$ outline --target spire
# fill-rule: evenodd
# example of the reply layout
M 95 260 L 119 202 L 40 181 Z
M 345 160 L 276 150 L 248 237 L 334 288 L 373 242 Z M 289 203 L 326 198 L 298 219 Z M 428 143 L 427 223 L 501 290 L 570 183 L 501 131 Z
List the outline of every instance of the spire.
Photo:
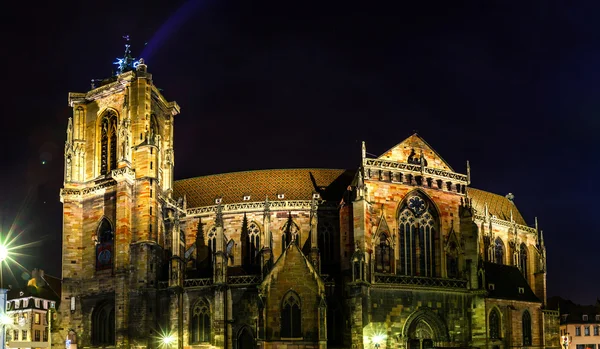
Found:
M 467 162 L 467 185 L 470 185 L 471 181 L 471 174 L 470 163 L 468 159 Z
M 362 165 L 364 166 L 366 162 L 366 145 L 365 141 L 362 141 L 362 151 L 361 155 Z
M 223 226 L 223 219 L 222 206 L 220 201 L 216 208 L 216 212 L 215 225 L 222 228 Z
M 136 59 L 132 57 L 130 47 L 129 40 L 129 35 L 127 35 L 122 37 L 126 41 L 124 54 L 122 58 L 115 58 L 118 60 L 112 64 L 117 65 L 117 70 L 116 75 L 123 74 L 125 72 L 130 71 L 135 69 L 139 63 L 134 60 Z

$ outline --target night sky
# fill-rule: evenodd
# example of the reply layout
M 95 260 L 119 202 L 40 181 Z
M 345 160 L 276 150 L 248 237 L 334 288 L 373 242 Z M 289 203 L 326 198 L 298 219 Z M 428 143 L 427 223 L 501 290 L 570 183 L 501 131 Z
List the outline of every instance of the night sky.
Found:
M 368 153 L 378 156 L 416 131 L 459 172 L 465 173 L 466 161 L 471 160 L 472 186 L 504 195 L 511 191 L 523 216 L 532 226 L 536 215 L 545 235 L 548 254 L 548 294 L 565 296 L 579 303 L 594 303 L 600 292 L 597 250 L 600 240 L 596 207 L 600 194 L 597 134 L 600 129 L 600 2 L 594 1 L 567 4 L 554 1 L 444 1 L 415 5 L 370 5 L 368 1 L 304 1 L 192 0 L 188 2 L 114 1 L 41 2 L 13 1 L 1 10 L 2 78 L 0 205 L 0 231 L 23 231 L 18 243 L 37 241 L 37 245 L 20 250 L 30 256 L 16 256 L 27 268 L 42 267 L 49 273 L 60 276 L 62 206 L 58 199 L 63 177 L 63 151 L 68 116 L 67 92 L 87 92 L 91 79 L 108 78 L 115 67 L 110 63 L 123 54 L 123 35 L 130 35 L 134 57 L 144 56 L 155 83 L 169 100 L 177 100 L 183 111 L 175 120 L 176 179 L 249 169 L 310 167 L 357 168 L 360 157 L 360 141 L 366 141 Z M 18 280 L 23 273 L 12 266 Z

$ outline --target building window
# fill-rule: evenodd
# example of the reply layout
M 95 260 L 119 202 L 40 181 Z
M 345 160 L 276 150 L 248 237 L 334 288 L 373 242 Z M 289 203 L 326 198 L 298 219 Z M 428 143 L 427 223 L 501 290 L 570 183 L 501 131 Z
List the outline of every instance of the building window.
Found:
M 35 313 L 34 316 L 34 320 L 35 324 L 40 324 L 40 315 L 39 313 Z
M 101 164 L 100 168 L 101 174 L 108 174 L 111 170 L 116 169 L 117 135 L 117 116 L 115 112 L 109 109 L 103 116 L 101 122 Z
M 379 236 L 379 243 L 375 249 L 375 259 L 376 257 L 375 266 L 375 271 L 383 273 L 392 273 L 393 252 L 388 234 L 383 231 Z
M 584 321 L 588 321 L 588 315 L 582 315 L 582 320 Z
M 216 227 L 212 227 L 208 234 L 208 240 L 209 254 L 211 259 L 211 261 L 216 250 Z
M 600 331 L 600 326 L 595 326 L 594 329 L 594 336 L 598 336 Z
M 44 330 L 43 335 L 43 340 L 44 342 L 48 342 L 48 329 L 47 326 Z
M 505 250 L 503 240 L 498 237 L 495 241 L 495 249 L 494 254 L 495 252 L 495 263 L 500 264 L 504 264 L 504 252 Z
M 192 344 L 201 343 L 206 343 L 210 341 L 211 328 L 210 311 L 209 307 L 207 302 L 203 300 L 199 300 L 194 306 L 192 312 L 191 335 L 191 340 Z
M 528 273 L 527 262 L 528 258 L 527 247 L 525 243 L 520 244 L 520 260 L 519 258 L 520 267 L 521 271 L 524 276 L 527 281 L 528 279 Z
M 249 252 L 248 260 L 251 265 L 255 265 L 259 263 L 259 256 L 258 251 L 260 251 L 260 229 L 256 223 L 252 222 L 248 228 L 248 244 Z
M 500 337 L 500 315 L 497 309 L 494 308 L 490 313 L 489 318 L 489 333 L 490 339 L 499 339 Z
M 35 330 L 34 333 L 34 341 L 38 342 L 41 341 L 41 331 L 39 330 Z
M 28 339 L 28 331 L 26 330 L 22 330 L 21 337 L 22 335 L 21 340 L 23 341 L 27 341 Z
M 105 302 L 98 305 L 94 310 L 92 314 L 92 328 L 91 334 L 92 344 L 97 346 L 104 345 L 115 345 L 115 313 L 114 304 L 111 302 Z
M 334 262 L 334 230 L 333 226 L 330 221 L 325 221 L 320 228 L 318 234 L 318 245 L 321 258 L 321 261 L 327 264 Z
M 584 335 L 586 336 L 590 336 L 590 328 L 589 326 L 585 326 L 584 329 Z
M 290 291 L 283 297 L 281 316 L 281 338 L 302 338 L 301 329 L 301 305 L 299 296 L 294 291 Z
M 99 225 L 97 232 L 96 257 L 96 270 L 112 269 L 113 265 L 113 247 L 114 231 L 109 221 L 105 218 L 103 218 Z
M 19 330 L 14 330 L 13 333 L 13 337 L 14 335 L 13 339 L 14 341 L 18 341 L 19 339 Z
M 581 330 L 580 326 L 576 326 L 578 327 L 575 327 L 575 335 L 577 336 L 581 336 Z
M 433 203 L 424 195 L 417 193 L 407 198 L 402 205 L 399 216 L 400 248 L 400 264 L 398 268 L 399 273 L 405 275 L 428 276 L 436 276 L 436 247 L 438 244 L 439 219 Z
M 525 310 L 522 317 L 522 325 L 523 345 L 526 346 L 530 346 L 532 345 L 531 324 L 531 317 L 529 311 Z

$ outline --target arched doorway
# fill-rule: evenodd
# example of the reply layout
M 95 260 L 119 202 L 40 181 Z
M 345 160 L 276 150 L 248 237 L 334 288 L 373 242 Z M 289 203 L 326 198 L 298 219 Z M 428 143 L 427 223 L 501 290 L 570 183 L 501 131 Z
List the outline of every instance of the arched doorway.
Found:
M 404 338 L 408 341 L 406 343 L 408 349 L 431 349 L 435 346 L 448 341 L 448 338 L 446 326 L 443 320 L 429 308 L 423 308 L 412 313 L 408 318 L 404 325 L 402 333 Z
M 433 331 L 430 325 L 423 319 L 419 319 L 411 324 L 411 328 L 409 330 L 409 349 L 433 349 L 433 340 L 434 336 Z
M 244 327 L 239 331 L 237 341 L 238 345 L 238 349 L 253 349 L 255 348 L 255 344 L 254 337 L 248 327 Z

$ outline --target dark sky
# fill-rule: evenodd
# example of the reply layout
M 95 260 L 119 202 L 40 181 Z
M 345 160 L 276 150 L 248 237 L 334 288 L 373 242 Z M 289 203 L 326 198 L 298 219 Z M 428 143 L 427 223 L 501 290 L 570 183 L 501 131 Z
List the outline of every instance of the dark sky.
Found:
M 65 130 L 70 111 L 67 105 L 67 92 L 87 92 L 90 79 L 110 76 L 113 61 L 123 53 L 123 35 L 129 34 L 135 58 L 143 52 L 154 81 L 168 99 L 177 101 L 183 109 L 175 124 L 176 178 L 249 169 L 308 167 L 356 168 L 360 155 L 360 140 L 366 140 L 368 152 L 379 155 L 417 130 L 458 172 L 464 172 L 466 159 L 471 161 L 472 186 L 501 194 L 514 193 L 517 206 L 531 225 L 537 215 L 548 246 L 548 293 L 583 303 L 595 303 L 600 287 L 597 251 L 600 240 L 595 208 L 600 189 L 595 173 L 600 170 L 596 135 L 600 129 L 600 2 L 592 1 L 567 4 L 555 1 L 444 1 L 421 4 L 374 5 L 367 1 L 305 1 L 191 0 L 187 3 L 175 1 L 52 1 L 42 2 L 12 1 L 1 10 L 0 31 L 2 46 L 2 120 L 0 190 L 0 229 L 5 233 L 14 222 L 16 231 L 24 231 L 18 242 L 42 241 L 35 246 L 21 250 L 31 256 L 17 258 L 28 268 L 39 267 L 60 276 L 61 210 L 58 193 L 62 183 Z

